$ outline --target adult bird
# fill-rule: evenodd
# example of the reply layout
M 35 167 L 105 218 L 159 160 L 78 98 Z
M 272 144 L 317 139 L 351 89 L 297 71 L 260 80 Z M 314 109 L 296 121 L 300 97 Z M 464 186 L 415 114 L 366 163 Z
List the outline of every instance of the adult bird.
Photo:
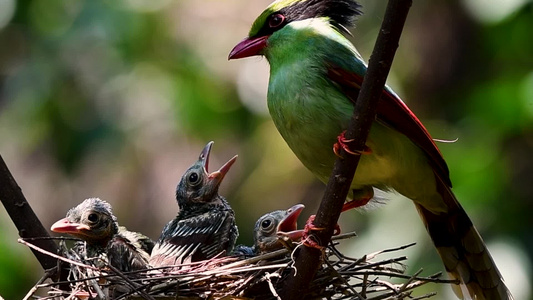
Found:
M 206 260 L 221 254 L 225 256 L 230 254 L 234 247 L 238 232 L 233 211 L 225 198 L 217 194 L 220 184 L 238 156 L 233 157 L 218 170 L 208 174 L 209 156 L 213 142 L 209 142 L 202 151 L 198 159 L 183 175 L 176 189 L 176 198 L 179 208 L 177 216 L 165 226 L 152 252 L 150 259 L 150 265 L 154 267 L 175 266 L 197 261 Z
M 460 298 L 465 293 L 476 299 L 512 299 L 495 264 L 478 232 L 452 192 L 448 168 L 440 152 L 424 126 L 392 90 L 387 87 L 383 90 L 377 113 L 364 149 L 358 153 L 349 149 L 348 142 L 340 133 L 346 130 L 367 67 L 356 49 L 343 34 L 361 12 L 359 4 L 352 0 L 279 0 L 267 7 L 254 22 L 247 38 L 235 46 L 229 56 L 229 60 L 257 55 L 264 55 L 270 64 L 270 75 L 267 98 L 269 111 L 277 129 L 300 161 L 322 181 L 326 182 L 330 176 L 336 156 L 330 145 L 334 144 L 356 154 L 363 154 L 351 185 L 356 206 L 366 204 L 372 196 L 372 187 L 387 190 L 393 189 L 413 201 L 451 277 L 460 280 L 462 286 L 453 289 Z
M 241 245 L 237 246 L 233 254 L 237 255 L 250 256 L 260 255 L 284 248 L 284 246 L 280 238 L 287 238 L 292 241 L 298 241 L 303 235 L 303 230 L 297 230 L 297 220 L 305 206 L 302 204 L 297 204 L 286 210 L 278 210 L 270 212 L 260 217 L 256 222 L 254 228 L 254 245 L 250 247 Z
M 54 223 L 51 228 L 52 231 L 60 233 L 66 233 L 82 239 L 86 244 L 86 250 L 89 258 L 102 255 L 108 262 L 112 266 L 123 272 L 142 270 L 148 268 L 148 261 L 152 249 L 154 245 L 152 240 L 140 233 L 129 231 L 124 227 L 118 225 L 117 218 L 113 215 L 111 205 L 107 202 L 98 198 L 88 198 L 78 205 L 68 211 L 66 217 Z

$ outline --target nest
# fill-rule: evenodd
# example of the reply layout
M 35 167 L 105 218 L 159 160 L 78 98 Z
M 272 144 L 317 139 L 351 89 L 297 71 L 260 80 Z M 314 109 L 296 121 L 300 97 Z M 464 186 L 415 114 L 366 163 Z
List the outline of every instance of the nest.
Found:
M 282 282 L 289 275 L 294 262 L 292 257 L 301 245 L 289 244 L 287 248 L 252 258 L 222 257 L 181 266 L 180 268 L 170 267 L 151 269 L 138 272 L 122 273 L 108 264 L 101 257 L 87 258 L 83 255 L 82 247 L 66 248 L 64 242 L 60 243 L 63 252 L 61 256 L 47 252 L 19 238 L 20 242 L 34 249 L 55 257 L 70 264 L 68 281 L 58 282 L 46 282 L 47 274 L 28 292 L 25 299 L 149 299 L 279 299 L 278 292 Z M 423 299 L 433 297 L 436 293 L 413 296 L 413 290 L 429 282 L 440 283 L 454 283 L 453 281 L 440 279 L 440 273 L 425 277 L 420 276 L 421 270 L 412 275 L 407 275 L 405 262 L 408 258 L 402 255 L 389 259 L 379 259 L 381 254 L 399 252 L 414 245 L 414 243 L 365 255 L 359 258 L 353 258 L 343 255 L 337 248 L 339 240 L 354 237 L 354 232 L 335 237 L 333 242 L 325 249 L 321 266 L 303 299 L 358 299 L 362 300 Z M 48 295 L 41 298 L 36 294 Z M 65 291 L 65 286 L 69 287 L 70 291 Z

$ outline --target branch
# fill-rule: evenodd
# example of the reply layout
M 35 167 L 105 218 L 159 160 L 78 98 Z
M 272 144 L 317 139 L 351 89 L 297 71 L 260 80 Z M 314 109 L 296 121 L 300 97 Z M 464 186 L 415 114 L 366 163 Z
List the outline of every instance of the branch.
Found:
M 355 104 L 354 112 L 345 135 L 346 139 L 355 139 L 350 145 L 355 149 L 363 149 L 371 127 L 372 122 L 375 118 L 378 103 L 386 81 L 400 37 L 412 0 L 389 0 L 380 32 L 378 36 L 360 92 Z M 324 195 L 314 221 L 316 227 L 325 229 L 314 233 L 316 240 L 323 246 L 329 242 L 341 212 L 342 206 L 348 194 L 360 157 L 355 155 L 348 155 L 341 149 L 343 158 L 337 158 Z M 320 263 L 321 251 L 310 247 L 302 247 L 296 259 L 295 266 L 297 272 L 293 271 L 284 285 L 280 294 L 282 299 L 300 299 L 314 277 Z
M 19 232 L 19 237 L 24 238 L 49 237 L 48 231 L 43 226 L 24 196 L 21 189 L 16 182 L 0 154 L 0 199 L 6 210 Z M 45 254 L 32 248 L 33 253 L 45 271 L 58 266 L 58 262 L 56 258 Z M 36 239 L 33 243 L 40 248 L 52 253 L 57 253 L 58 249 L 56 243 L 50 239 Z M 56 281 L 59 279 L 57 269 L 51 277 Z M 67 272 L 61 272 L 62 274 L 67 275 Z

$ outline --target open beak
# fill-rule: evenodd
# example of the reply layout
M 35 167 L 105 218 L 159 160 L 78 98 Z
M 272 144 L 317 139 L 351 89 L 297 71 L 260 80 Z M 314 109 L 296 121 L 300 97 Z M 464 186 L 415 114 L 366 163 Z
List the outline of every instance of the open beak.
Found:
M 227 162 L 218 170 L 208 174 L 208 180 L 210 181 L 214 181 L 218 186 L 222 180 L 229 170 L 236 160 L 238 156 L 239 155 L 236 155 Z
M 212 146 L 215 143 L 212 141 L 210 141 L 204 148 L 200 154 L 199 159 L 201 161 L 204 168 L 205 173 L 208 173 L 209 157 Z
M 200 155 L 199 160 L 202 161 L 205 173 L 208 174 L 207 179 L 210 186 L 214 187 L 218 187 L 218 186 L 229 170 L 236 160 L 238 156 L 236 155 L 223 165 L 219 170 L 209 173 L 209 158 L 212 146 L 215 143 L 212 141 L 205 146 Z
M 86 225 L 77 223 L 70 222 L 67 218 L 65 218 L 56 222 L 51 226 L 51 230 L 54 232 L 63 233 L 78 233 L 82 231 L 83 230 L 90 230 L 90 227 Z
M 297 220 L 299 216 L 305 207 L 303 204 L 297 204 L 287 210 L 287 215 L 284 219 L 280 221 L 278 225 L 277 230 L 278 235 L 287 236 L 293 241 L 299 240 L 302 236 L 304 231 L 302 230 L 297 230 Z
M 231 51 L 228 57 L 228 60 L 248 57 L 256 55 L 261 55 L 263 50 L 267 45 L 267 40 L 269 37 L 268 35 L 254 38 L 246 38 L 237 44 Z

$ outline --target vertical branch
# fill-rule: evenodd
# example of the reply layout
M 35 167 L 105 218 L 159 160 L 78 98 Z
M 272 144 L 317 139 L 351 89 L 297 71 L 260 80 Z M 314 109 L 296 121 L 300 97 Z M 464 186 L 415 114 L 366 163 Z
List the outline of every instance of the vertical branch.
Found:
M 401 34 L 412 0 L 389 0 L 380 32 L 378 36 L 360 92 L 355 104 L 354 111 L 345 135 L 346 139 L 354 139 L 350 146 L 354 149 L 363 149 L 371 127 L 372 122 L 375 118 L 378 102 L 382 93 L 399 41 Z M 313 234 L 317 241 L 323 246 L 329 242 L 341 212 L 342 206 L 348 194 L 355 171 L 359 162 L 360 156 L 347 154 L 342 150 L 343 159 L 337 158 L 324 195 L 314 222 L 315 227 L 326 228 Z M 310 247 L 301 247 L 295 262 L 296 272 L 292 270 L 288 279 L 283 282 L 280 295 L 283 300 L 300 299 L 309 285 L 320 265 L 321 251 Z
M 25 198 L 20 188 L 10 172 L 1 155 L 0 156 L 0 199 L 6 210 L 19 232 L 19 236 L 22 238 L 49 237 L 47 230 L 45 229 Z M 57 259 L 32 249 L 32 251 L 44 270 L 50 270 L 58 265 Z M 41 248 L 53 253 L 57 253 L 57 245 L 52 239 L 37 239 L 31 242 Z

